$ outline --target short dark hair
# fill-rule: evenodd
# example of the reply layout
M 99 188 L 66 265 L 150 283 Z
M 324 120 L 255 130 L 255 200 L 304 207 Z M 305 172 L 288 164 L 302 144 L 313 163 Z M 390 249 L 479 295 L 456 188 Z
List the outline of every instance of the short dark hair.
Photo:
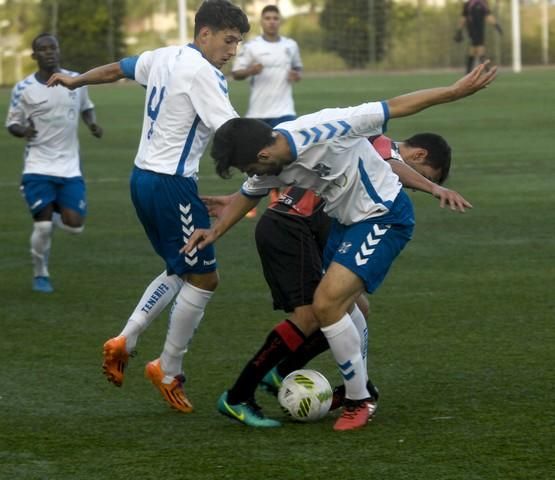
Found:
M 36 51 L 38 41 L 46 37 L 51 37 L 55 39 L 58 43 L 58 41 L 57 37 L 53 34 L 48 32 L 42 32 L 33 38 L 31 45 L 33 51 Z
M 281 14 L 279 8 L 275 5 L 267 5 L 262 9 L 261 16 L 268 12 L 274 12 L 281 16 Z
M 238 7 L 227 0 L 205 0 L 201 5 L 195 15 L 195 23 L 194 34 L 196 38 L 202 27 L 208 26 L 211 30 L 216 31 L 227 29 L 238 29 L 242 35 L 250 30 L 248 19 L 244 12 Z
M 234 167 L 240 170 L 250 164 L 257 162 L 258 153 L 265 147 L 272 145 L 275 141 L 272 128 L 268 125 L 260 120 L 245 118 L 233 118 L 225 123 L 217 129 L 214 137 L 211 151 L 211 155 L 215 162 L 216 173 L 221 177 L 225 179 L 231 177 L 230 169 Z
M 443 184 L 448 177 L 451 163 L 451 148 L 447 141 L 440 135 L 432 133 L 420 133 L 412 136 L 404 141 L 408 146 L 415 147 L 419 147 L 427 150 L 426 164 L 430 165 L 434 169 L 440 170 L 440 177 L 438 180 L 438 184 Z

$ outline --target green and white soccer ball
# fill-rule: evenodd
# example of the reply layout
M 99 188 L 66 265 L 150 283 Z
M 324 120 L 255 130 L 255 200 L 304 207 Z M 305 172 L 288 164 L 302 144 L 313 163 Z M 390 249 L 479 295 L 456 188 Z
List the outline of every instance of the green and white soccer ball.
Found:
M 329 411 L 332 402 L 333 392 L 328 380 L 320 373 L 314 370 L 306 369 L 301 369 L 291 373 L 284 378 L 278 394 L 278 400 L 282 408 L 296 420 L 303 422 L 309 422 L 318 420 L 324 417 Z

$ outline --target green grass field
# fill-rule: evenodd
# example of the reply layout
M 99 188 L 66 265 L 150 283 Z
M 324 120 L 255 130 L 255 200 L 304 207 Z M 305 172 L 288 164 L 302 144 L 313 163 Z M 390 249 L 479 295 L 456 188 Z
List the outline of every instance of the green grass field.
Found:
M 554 390 L 555 248 L 553 117 L 555 71 L 536 71 L 515 75 L 503 72 L 491 88 L 459 103 L 440 106 L 410 118 L 390 121 L 388 135 L 400 140 L 418 131 L 435 131 L 447 137 L 454 148 L 454 166 L 448 185 L 464 194 L 476 207 L 464 216 L 440 209 L 434 199 L 424 194 L 411 194 L 416 204 L 417 226 L 414 240 L 397 261 L 384 285 L 371 299 L 371 375 L 382 391 L 379 412 L 373 423 L 363 430 L 341 434 L 332 431 L 333 417 L 311 425 L 290 424 L 270 431 L 251 430 L 215 413 L 215 403 L 282 314 L 273 312 L 254 246 L 252 221 L 245 220 L 217 244 L 221 283 L 185 361 L 188 393 L 197 408 L 192 416 L 173 413 L 143 376 L 143 365 L 160 354 L 168 315 L 159 318 L 141 339 L 138 355 L 131 363 L 122 390 L 106 382 L 100 369 L 102 342 L 119 332 L 147 283 L 164 268 L 152 251 L 130 204 L 127 183 L 142 120 L 143 89 L 133 86 L 95 87 L 90 90 L 106 135 L 100 142 L 82 130 L 82 157 L 88 185 L 89 215 L 84 235 L 75 238 L 56 231 L 50 269 L 56 292 L 51 295 L 32 294 L 28 239 L 32 222 L 18 191 L 23 142 L 1 134 L 0 221 L 0 364 L 0 479 L 149 479 L 234 480 L 285 479 L 490 480 L 554 478 L 555 438 Z M 453 81 L 458 75 L 445 73 L 313 78 L 306 78 L 295 90 L 299 114 L 330 106 L 351 105 Z M 200 188 L 202 193 L 230 193 L 241 183 L 240 174 L 227 182 L 216 178 L 209 157 L 202 164 Z M 312 363 L 335 383 L 339 378 L 329 353 Z M 231 83 L 232 99 L 241 114 L 246 102 L 246 84 Z M 269 415 L 283 418 L 274 400 L 261 392 L 258 399 Z M 0 90 L 0 117 L 4 118 L 10 93 Z

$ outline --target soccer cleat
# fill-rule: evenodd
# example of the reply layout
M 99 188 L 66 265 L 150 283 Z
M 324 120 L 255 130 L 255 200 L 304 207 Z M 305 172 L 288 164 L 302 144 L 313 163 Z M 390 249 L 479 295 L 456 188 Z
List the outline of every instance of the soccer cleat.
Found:
M 36 292 L 47 293 L 52 293 L 54 290 L 49 278 L 50 277 L 44 276 L 38 276 L 33 278 L 32 290 Z
M 279 390 L 281 386 L 283 378 L 277 371 L 277 367 L 274 367 L 265 375 L 259 384 L 260 388 L 275 396 L 277 396 Z
M 256 218 L 257 214 L 257 210 L 255 206 L 254 208 L 249 211 L 245 214 L 245 217 L 248 218 L 253 219 L 251 218 Z
M 193 411 L 193 407 L 186 395 L 183 387 L 185 380 L 185 376 L 181 374 L 174 377 L 172 381 L 168 383 L 163 382 L 166 377 L 161 368 L 160 360 L 159 358 L 148 363 L 145 368 L 145 377 L 149 379 L 155 387 L 157 387 L 165 401 L 173 408 L 183 413 L 190 413 Z
M 345 399 L 345 385 L 344 384 L 334 387 L 333 392 L 332 402 L 330 407 L 330 411 L 335 410 L 343 406 Z M 377 402 L 379 398 L 379 391 L 369 379 L 367 382 L 367 388 L 370 394 L 371 400 L 376 404 L 376 408 L 374 410 L 377 408 Z
M 119 387 L 122 386 L 124 378 L 124 372 L 130 356 L 126 349 L 126 338 L 123 336 L 119 336 L 110 339 L 104 343 L 103 350 L 103 364 L 102 366 L 104 375 L 106 376 L 108 381 Z
M 355 400 L 345 399 L 343 412 L 334 425 L 333 429 L 336 431 L 343 431 L 352 430 L 364 427 L 372 417 L 378 404 L 370 398 L 359 400 Z
M 251 427 L 263 427 L 268 428 L 282 426 L 279 421 L 265 417 L 260 407 L 253 400 L 232 405 L 227 402 L 227 397 L 228 393 L 224 392 L 220 397 L 217 404 L 217 408 L 220 413 Z

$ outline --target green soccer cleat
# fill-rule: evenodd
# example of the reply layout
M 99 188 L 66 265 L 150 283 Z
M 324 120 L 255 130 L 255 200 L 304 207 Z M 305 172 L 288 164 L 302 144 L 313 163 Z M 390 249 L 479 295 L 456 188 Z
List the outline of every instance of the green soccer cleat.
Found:
M 227 402 L 227 391 L 220 396 L 217 405 L 218 411 L 222 414 L 238 421 L 248 426 L 268 428 L 282 426 L 279 421 L 268 418 L 265 417 L 261 409 L 254 401 L 244 402 L 232 405 Z
M 265 375 L 259 384 L 260 388 L 277 397 L 280 388 L 282 383 L 283 378 L 277 371 L 277 367 L 274 367 Z

